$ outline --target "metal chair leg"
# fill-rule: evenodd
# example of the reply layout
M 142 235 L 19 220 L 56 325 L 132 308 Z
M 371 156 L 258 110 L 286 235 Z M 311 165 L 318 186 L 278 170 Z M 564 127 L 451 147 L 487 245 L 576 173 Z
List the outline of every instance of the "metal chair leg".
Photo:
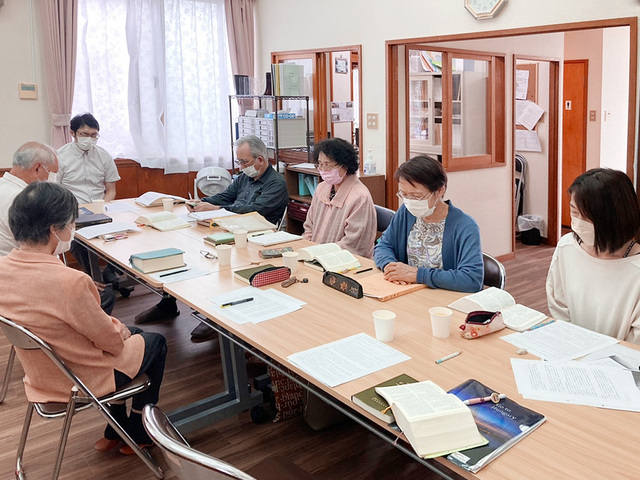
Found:
M 30 425 L 33 414 L 34 408 L 34 404 L 28 401 L 27 409 L 24 422 L 19 444 L 16 457 L 16 463 L 15 470 L 16 478 L 20 480 L 25 480 L 24 473 L 22 466 L 22 459 L 26 443 Z
M 0 403 L 2 403 L 5 399 L 9 384 L 12 370 L 15 358 L 15 349 L 12 344 L 10 351 L 5 372 L 5 375 L 1 390 L 0 391 Z
M 52 480 L 58 480 L 63 458 L 70 429 L 73 416 L 74 416 L 78 391 L 77 387 L 73 386 L 71 392 L 70 401 L 68 402 L 63 427 L 61 432 L 58 453 L 56 459 Z

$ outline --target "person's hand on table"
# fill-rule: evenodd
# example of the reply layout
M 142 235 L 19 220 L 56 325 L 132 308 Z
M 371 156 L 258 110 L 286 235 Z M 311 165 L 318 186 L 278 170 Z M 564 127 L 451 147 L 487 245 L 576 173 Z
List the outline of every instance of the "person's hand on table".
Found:
M 399 285 L 404 285 L 418 282 L 417 281 L 417 267 L 413 267 L 401 262 L 391 262 L 384 267 L 384 278 L 386 280 Z
M 220 207 L 204 201 L 200 201 L 191 211 L 201 212 L 199 211 L 209 211 L 216 210 L 220 209 Z

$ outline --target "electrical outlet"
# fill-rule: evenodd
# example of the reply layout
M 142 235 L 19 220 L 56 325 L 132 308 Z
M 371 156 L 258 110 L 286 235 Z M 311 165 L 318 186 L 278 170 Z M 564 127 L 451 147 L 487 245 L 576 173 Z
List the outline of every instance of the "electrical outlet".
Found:
M 596 114 L 596 110 L 590 110 L 589 113 L 589 121 L 594 122 L 595 122 L 597 118 Z
M 370 129 L 378 129 L 378 114 L 376 113 L 367 113 L 367 128 Z

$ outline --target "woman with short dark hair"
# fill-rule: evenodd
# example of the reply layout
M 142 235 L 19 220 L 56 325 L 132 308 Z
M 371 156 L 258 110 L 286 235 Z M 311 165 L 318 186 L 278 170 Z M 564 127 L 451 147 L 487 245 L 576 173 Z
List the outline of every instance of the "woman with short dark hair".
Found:
M 482 289 L 484 271 L 479 229 L 475 221 L 448 201 L 444 201 L 447 184 L 447 175 L 441 163 L 431 157 L 420 155 L 409 160 L 400 166 L 394 175 L 398 183 L 398 196 L 403 203 L 377 245 L 374 252 L 375 265 L 384 271 L 386 280 L 399 284 L 423 283 L 431 287 L 466 292 L 476 292 Z
M 610 169 L 599 168 L 590 170 L 577 177 L 569 188 L 572 233 L 563 236 L 557 245 L 550 267 L 546 283 L 548 306 L 552 316 L 616 338 L 640 344 L 640 256 L 640 206 L 631 181 L 625 173 Z
M 141 373 L 146 373 L 151 381 L 149 388 L 133 397 L 131 412 L 128 416 L 125 404 L 110 405 L 111 413 L 136 442 L 144 447 L 152 444 L 142 425 L 141 412 L 146 403 L 157 403 L 166 354 L 166 342 L 162 335 L 128 327 L 102 310 L 96 285 L 87 274 L 64 265 L 57 256 L 69 250 L 74 234 L 79 205 L 73 194 L 62 186 L 49 182 L 36 182 L 27 186 L 14 200 L 9 211 L 9 225 L 19 247 L 0 259 L 0 312 L 8 318 L 31 331 L 47 342 L 93 393 L 100 397 L 115 390 Z M 27 398 L 32 402 L 68 402 L 72 384 L 63 373 L 38 350 L 18 350 L 17 354 L 25 372 L 24 384 Z M 120 443 L 117 433 L 108 425 L 103 437 L 93 446 L 101 452 L 117 447 Z M 135 453 L 126 445 L 119 450 L 126 454 Z
M 372 257 L 377 225 L 375 208 L 369 191 L 357 176 L 359 165 L 358 155 L 353 146 L 343 139 L 333 138 L 324 141 L 315 146 L 314 156 L 318 169 L 323 180 L 317 187 L 304 224 L 304 238 L 317 243 L 337 243 L 341 248 L 368 258 Z

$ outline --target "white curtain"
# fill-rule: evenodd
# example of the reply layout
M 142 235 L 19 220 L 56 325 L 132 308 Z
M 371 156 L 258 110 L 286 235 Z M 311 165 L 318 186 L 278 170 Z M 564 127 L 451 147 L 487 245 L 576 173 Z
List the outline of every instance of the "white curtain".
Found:
M 101 125 L 100 144 L 113 155 L 136 159 L 143 166 L 165 169 L 166 173 L 195 171 L 207 166 L 232 167 L 229 125 L 228 98 L 231 87 L 231 73 L 224 12 L 223 0 L 80 0 L 76 86 L 73 113 L 92 112 Z

